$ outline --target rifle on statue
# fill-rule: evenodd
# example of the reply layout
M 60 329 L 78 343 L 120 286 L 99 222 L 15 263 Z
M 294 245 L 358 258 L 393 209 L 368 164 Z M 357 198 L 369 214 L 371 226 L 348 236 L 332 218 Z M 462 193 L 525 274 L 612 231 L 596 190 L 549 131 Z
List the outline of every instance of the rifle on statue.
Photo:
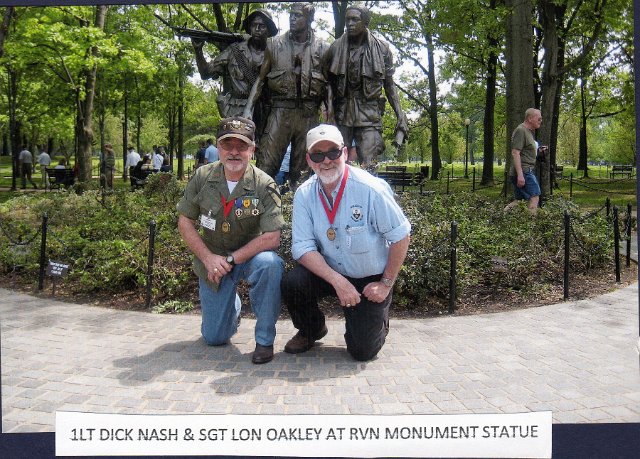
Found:
M 208 42 L 225 47 L 233 43 L 245 40 L 247 36 L 242 34 L 216 31 L 207 31 L 175 26 L 170 26 L 178 36 L 185 37 Z

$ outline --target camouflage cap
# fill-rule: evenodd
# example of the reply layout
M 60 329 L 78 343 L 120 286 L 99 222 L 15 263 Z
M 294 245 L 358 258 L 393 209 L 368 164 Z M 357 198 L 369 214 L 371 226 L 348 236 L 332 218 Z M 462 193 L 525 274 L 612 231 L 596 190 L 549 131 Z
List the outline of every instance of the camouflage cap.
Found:
M 238 116 L 231 117 L 221 120 L 218 128 L 217 137 L 218 141 L 231 137 L 240 139 L 249 144 L 254 146 L 255 134 L 255 125 L 252 120 Z

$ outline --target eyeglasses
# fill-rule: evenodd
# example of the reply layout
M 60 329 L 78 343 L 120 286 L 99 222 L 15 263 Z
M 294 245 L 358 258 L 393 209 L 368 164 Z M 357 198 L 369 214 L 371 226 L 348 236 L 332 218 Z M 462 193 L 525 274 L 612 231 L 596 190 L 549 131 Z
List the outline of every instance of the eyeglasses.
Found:
M 325 157 L 331 160 L 335 160 L 339 158 L 342 154 L 342 148 L 338 149 L 332 150 L 325 152 L 319 152 L 309 153 L 310 159 L 315 163 L 320 163 L 324 161 Z
M 231 151 L 235 150 L 241 153 L 245 152 L 249 149 L 250 145 L 245 142 L 241 140 L 224 139 L 218 143 L 223 150 Z

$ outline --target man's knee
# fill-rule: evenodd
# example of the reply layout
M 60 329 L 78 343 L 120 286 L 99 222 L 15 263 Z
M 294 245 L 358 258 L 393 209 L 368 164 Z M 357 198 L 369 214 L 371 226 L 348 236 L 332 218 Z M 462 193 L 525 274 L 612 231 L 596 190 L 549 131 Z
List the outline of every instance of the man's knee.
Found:
M 354 359 L 358 361 L 367 361 L 371 360 L 376 357 L 379 352 L 382 348 L 383 342 L 377 343 L 364 343 L 360 342 L 358 343 L 352 343 L 351 345 L 347 344 L 347 350 Z
M 220 346 L 228 344 L 229 340 L 234 333 L 221 333 L 218 331 L 202 328 L 201 332 L 203 339 L 207 345 L 212 346 Z
M 271 276 L 276 276 L 277 279 L 274 277 L 274 281 L 279 281 L 284 271 L 284 262 L 274 251 L 267 251 L 265 252 L 261 252 L 256 255 L 252 261 L 254 269 L 262 271 L 267 271 Z
M 284 291 L 304 290 L 308 290 L 309 278 L 309 271 L 305 268 L 300 265 L 296 265 L 293 269 L 285 273 L 282 278 L 281 287 L 284 295 Z

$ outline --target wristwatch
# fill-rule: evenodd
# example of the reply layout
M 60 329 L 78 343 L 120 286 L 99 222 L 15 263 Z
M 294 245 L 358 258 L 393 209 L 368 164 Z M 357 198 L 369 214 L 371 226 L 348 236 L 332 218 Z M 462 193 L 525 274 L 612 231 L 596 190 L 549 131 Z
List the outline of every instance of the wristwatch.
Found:
M 390 288 L 393 287 L 394 283 L 394 280 L 391 279 L 386 277 L 382 277 L 384 278 L 381 278 L 381 282 L 386 286 Z
M 234 255 L 230 254 L 226 257 L 226 262 L 232 266 L 236 265 L 235 264 L 235 261 L 233 256 Z

